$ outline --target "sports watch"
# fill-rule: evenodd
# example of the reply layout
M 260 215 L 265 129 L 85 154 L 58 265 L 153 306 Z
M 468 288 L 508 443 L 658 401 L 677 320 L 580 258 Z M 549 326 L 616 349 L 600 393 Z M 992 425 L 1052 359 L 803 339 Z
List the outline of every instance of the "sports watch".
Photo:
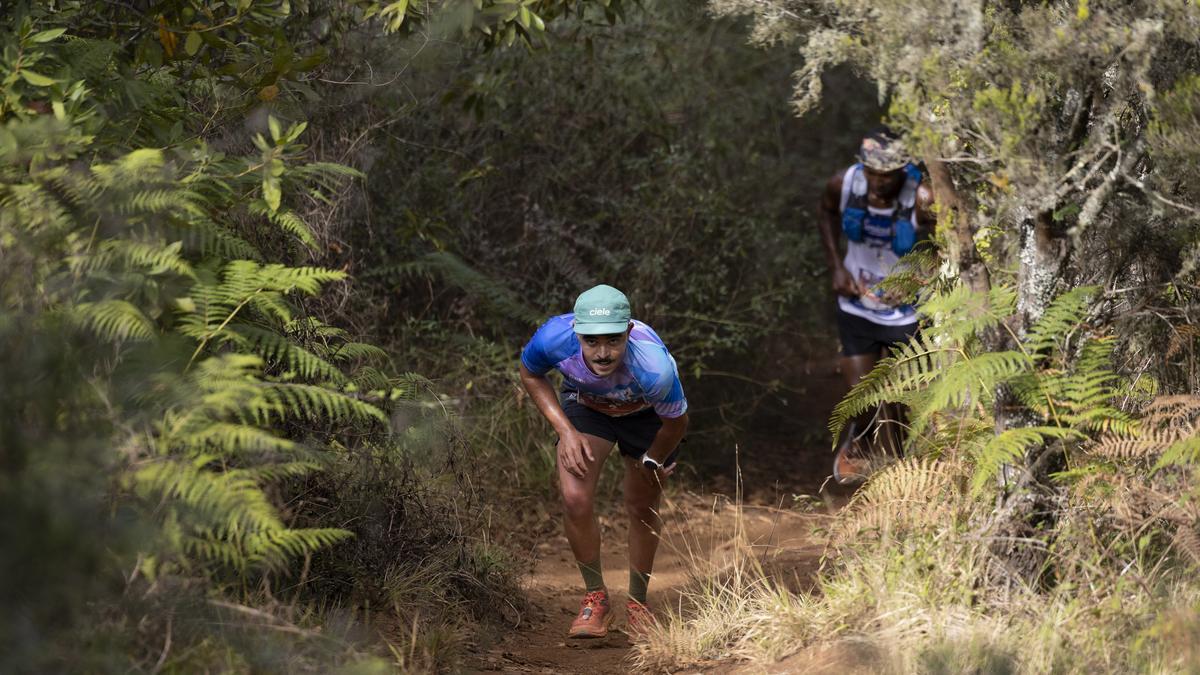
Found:
M 657 460 L 649 456 L 647 452 L 642 455 L 639 461 L 646 468 L 652 471 L 655 471 L 667 468 L 667 465 L 664 465 Z

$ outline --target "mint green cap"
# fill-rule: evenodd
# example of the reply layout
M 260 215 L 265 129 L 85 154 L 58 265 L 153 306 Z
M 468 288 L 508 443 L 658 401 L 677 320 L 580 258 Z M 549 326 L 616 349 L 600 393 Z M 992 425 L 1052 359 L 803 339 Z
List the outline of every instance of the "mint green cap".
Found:
M 583 335 L 600 335 L 622 333 L 627 330 L 631 316 L 630 304 L 625 294 L 613 287 L 601 284 L 585 291 L 578 296 L 574 308 L 574 332 Z

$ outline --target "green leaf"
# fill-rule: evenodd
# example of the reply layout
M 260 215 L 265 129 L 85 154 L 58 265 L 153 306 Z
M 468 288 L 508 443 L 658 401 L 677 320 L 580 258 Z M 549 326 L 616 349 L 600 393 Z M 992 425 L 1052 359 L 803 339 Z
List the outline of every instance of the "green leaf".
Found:
M 29 70 L 22 69 L 18 72 L 25 81 L 32 85 L 40 87 L 47 87 L 56 84 L 56 80 Z
M 30 37 L 30 40 L 35 43 L 44 43 L 49 42 L 61 36 L 66 32 L 66 28 L 57 28 L 39 32 Z
M 200 34 L 196 32 L 190 32 L 186 38 L 184 47 L 185 51 L 188 55 L 195 55 L 203 44 L 203 41 Z
M 399 0 L 388 5 L 380 12 L 380 17 L 386 20 L 386 32 L 392 32 L 397 31 L 402 25 L 406 17 L 409 0 Z
M 268 116 L 268 123 L 271 136 L 274 141 L 278 141 L 282 136 L 282 129 L 278 120 L 272 116 Z
M 307 122 L 300 122 L 291 126 L 284 137 L 284 143 L 292 143 L 300 136 L 307 127 Z
M 281 201 L 281 194 L 280 181 L 278 177 L 269 174 L 264 176 L 262 186 L 264 199 L 272 212 L 278 211 Z

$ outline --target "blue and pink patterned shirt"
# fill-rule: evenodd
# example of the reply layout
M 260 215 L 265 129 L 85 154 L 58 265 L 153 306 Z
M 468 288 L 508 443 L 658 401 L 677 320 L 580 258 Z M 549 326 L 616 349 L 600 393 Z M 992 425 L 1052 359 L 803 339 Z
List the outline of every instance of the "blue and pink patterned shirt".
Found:
M 521 360 L 527 370 L 540 377 L 555 368 L 564 376 L 562 396 L 610 416 L 623 416 L 652 407 L 660 417 L 679 418 L 687 411 L 687 404 L 676 364 L 661 338 L 645 323 L 634 320 L 626 352 L 619 368 L 606 377 L 598 376 L 589 369 L 582 355 L 581 346 L 573 329 L 573 315 L 569 313 L 552 317 L 540 327 L 522 351 Z

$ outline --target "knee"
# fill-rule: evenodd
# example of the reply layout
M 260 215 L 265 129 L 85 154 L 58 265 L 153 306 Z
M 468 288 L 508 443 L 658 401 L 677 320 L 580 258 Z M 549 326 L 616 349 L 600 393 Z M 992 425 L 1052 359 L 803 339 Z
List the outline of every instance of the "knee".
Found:
M 592 517 L 594 509 L 592 495 L 585 489 L 579 486 L 569 485 L 563 485 L 561 491 L 563 507 L 567 518 L 573 520 L 586 520 Z
M 638 522 L 653 523 L 657 517 L 657 496 L 653 495 L 649 496 L 645 495 L 627 495 L 624 501 L 625 509 L 627 514 L 633 521 Z

